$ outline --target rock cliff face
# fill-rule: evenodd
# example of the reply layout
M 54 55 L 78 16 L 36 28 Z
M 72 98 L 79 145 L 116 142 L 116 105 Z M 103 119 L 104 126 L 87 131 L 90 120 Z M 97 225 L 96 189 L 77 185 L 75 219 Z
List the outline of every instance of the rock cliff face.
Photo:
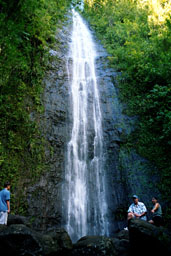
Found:
M 71 22 L 71 15 L 68 20 L 56 37 L 57 45 L 50 52 L 51 58 L 44 82 L 45 86 L 43 100 L 45 111 L 42 123 L 44 135 L 48 142 L 46 150 L 46 156 L 48 164 L 48 168 L 37 183 L 28 189 L 29 216 L 33 216 L 32 221 L 34 228 L 39 229 L 48 229 L 63 226 L 62 209 L 62 200 L 64 200 L 61 190 L 64 177 L 66 146 L 71 134 L 72 124 L 72 102 L 70 94 L 70 82 L 68 78 L 68 72 L 67 67 L 72 68 L 72 60 L 68 60 L 68 48 L 71 36 L 72 23 Z M 151 167 L 149 163 L 138 155 L 134 150 L 128 150 L 125 144 L 127 136 L 134 130 L 136 123 L 136 118 L 131 118 L 123 114 L 123 110 L 124 106 L 119 102 L 117 89 L 115 87 L 115 80 L 117 73 L 108 67 L 107 54 L 98 41 L 96 41 L 96 48 L 98 56 L 96 59 L 96 72 L 101 102 L 101 108 L 103 120 L 103 132 L 106 161 L 105 166 L 107 181 L 107 194 L 108 212 L 110 223 L 110 236 L 117 230 L 122 228 L 125 223 L 124 214 L 130 201 L 130 196 L 135 193 L 139 195 L 141 200 L 147 204 L 151 199 L 151 190 L 149 184 L 151 181 L 150 171 Z
M 33 216 L 32 221 L 34 228 L 42 230 L 53 227 L 54 228 L 61 225 L 62 198 L 61 191 L 62 181 L 64 173 L 65 155 L 65 150 L 68 139 L 70 128 L 70 123 L 71 115 L 69 105 L 69 86 L 67 64 L 68 46 L 70 38 L 71 25 L 70 24 L 71 18 L 69 17 L 62 29 L 57 31 L 56 42 L 54 48 L 50 50 L 50 59 L 44 82 L 44 92 L 42 101 L 45 109 L 44 115 L 41 119 L 42 125 L 42 130 L 47 142 L 46 152 L 47 165 L 47 169 L 36 184 L 29 188 L 27 196 L 29 208 L 29 215 Z

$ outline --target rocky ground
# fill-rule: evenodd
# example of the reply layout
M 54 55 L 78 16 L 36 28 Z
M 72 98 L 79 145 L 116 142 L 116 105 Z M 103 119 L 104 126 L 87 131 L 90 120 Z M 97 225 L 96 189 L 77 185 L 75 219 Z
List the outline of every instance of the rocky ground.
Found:
M 113 256 L 148 255 L 167 256 L 171 255 L 171 233 L 168 229 L 161 227 L 156 227 L 149 223 L 141 220 L 132 220 L 129 226 L 129 230 L 122 230 L 115 234 L 115 236 L 110 238 L 102 236 L 87 236 L 82 238 L 74 244 L 72 242 L 67 232 L 63 229 L 58 229 L 52 231 L 54 232 L 42 233 L 38 232 L 30 228 L 29 220 L 26 217 L 9 215 L 8 226 L 0 225 L 0 252 L 2 252 L 6 255 L 11 256 L 17 255 L 18 256 L 64 256 L 62 255 L 71 256 Z

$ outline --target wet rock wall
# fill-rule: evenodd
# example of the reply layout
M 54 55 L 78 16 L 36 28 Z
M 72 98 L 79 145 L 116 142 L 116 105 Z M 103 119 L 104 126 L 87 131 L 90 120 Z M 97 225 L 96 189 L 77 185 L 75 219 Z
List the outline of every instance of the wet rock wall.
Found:
M 44 82 L 44 90 L 43 101 L 45 112 L 42 118 L 42 127 L 43 133 L 47 141 L 46 155 L 47 163 L 47 169 L 36 184 L 32 186 L 28 189 L 28 197 L 29 213 L 34 228 L 40 230 L 52 229 L 63 226 L 62 206 L 65 199 L 62 193 L 62 187 L 65 169 L 66 151 L 66 147 L 70 137 L 72 126 L 72 101 L 69 88 L 71 78 L 72 60 L 68 58 L 68 53 L 72 27 L 72 20 L 69 14 L 68 19 L 56 37 L 57 44 L 50 51 L 50 60 L 49 65 Z M 150 185 L 154 181 L 149 174 L 153 166 L 135 152 L 135 150 L 127 148 L 125 138 L 135 129 L 137 118 L 133 117 L 129 117 L 123 114 L 123 107 L 118 98 L 119 92 L 115 85 L 117 73 L 109 67 L 107 57 L 108 55 L 98 41 L 95 38 L 97 55 L 96 62 L 96 72 L 101 103 L 103 134 L 104 142 L 106 183 L 108 210 L 108 217 L 110 224 L 110 235 L 114 234 L 118 229 L 122 229 L 126 223 L 125 219 L 127 207 L 131 202 L 131 195 L 137 193 L 140 197 L 140 201 L 144 201 L 147 205 L 150 204 L 152 192 L 156 193 Z

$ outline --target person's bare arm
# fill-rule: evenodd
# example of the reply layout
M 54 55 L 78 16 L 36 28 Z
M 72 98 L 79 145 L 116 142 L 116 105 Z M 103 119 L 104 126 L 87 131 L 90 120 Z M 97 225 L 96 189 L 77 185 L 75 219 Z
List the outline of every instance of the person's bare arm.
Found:
M 7 209 L 9 210 L 7 210 L 9 214 L 10 210 L 10 201 L 9 200 L 5 201 L 7 202 Z
M 135 213 L 133 214 L 137 217 L 141 217 L 147 214 L 146 213 L 146 212 L 141 213 L 143 214 L 139 214 Z
M 159 203 L 156 203 L 155 206 L 151 211 L 153 214 L 159 207 Z
M 143 212 L 140 216 L 140 217 L 145 216 L 147 212 Z

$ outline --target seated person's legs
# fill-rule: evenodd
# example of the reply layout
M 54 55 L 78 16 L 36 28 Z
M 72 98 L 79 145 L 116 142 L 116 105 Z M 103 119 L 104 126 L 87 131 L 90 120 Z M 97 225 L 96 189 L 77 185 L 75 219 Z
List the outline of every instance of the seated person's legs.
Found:
M 133 213 L 131 212 L 129 212 L 127 218 L 129 220 L 135 217 Z

